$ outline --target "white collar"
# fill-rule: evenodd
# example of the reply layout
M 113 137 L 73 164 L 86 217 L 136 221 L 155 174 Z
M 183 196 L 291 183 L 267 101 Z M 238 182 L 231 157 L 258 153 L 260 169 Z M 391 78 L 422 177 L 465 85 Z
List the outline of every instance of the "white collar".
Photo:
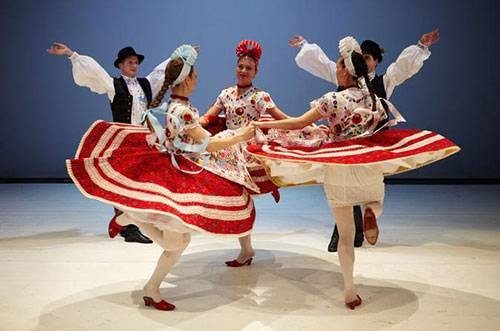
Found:
M 130 83 L 138 82 L 137 81 L 137 77 L 133 77 L 133 78 L 123 75 L 121 75 L 123 79 L 124 79 L 127 84 Z

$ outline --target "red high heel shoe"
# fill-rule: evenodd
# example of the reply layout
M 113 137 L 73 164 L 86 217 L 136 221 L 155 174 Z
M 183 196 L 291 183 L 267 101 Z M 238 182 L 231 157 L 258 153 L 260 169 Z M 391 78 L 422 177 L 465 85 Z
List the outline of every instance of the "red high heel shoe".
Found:
M 363 229 L 365 237 L 368 243 L 372 245 L 375 245 L 377 241 L 379 235 L 379 231 L 376 217 L 373 211 L 370 207 L 367 207 L 364 212 L 363 219 Z
M 248 259 L 242 263 L 238 262 L 237 258 L 231 261 L 226 261 L 225 264 L 230 267 L 241 267 L 246 265 L 250 266 L 252 262 L 253 258 L 250 258 Z
M 110 238 L 114 238 L 117 235 L 122 231 L 124 227 L 116 223 L 116 217 L 118 216 L 114 216 L 111 220 L 108 225 L 108 233 Z
M 155 309 L 165 311 L 170 311 L 175 309 L 175 305 L 172 304 L 164 300 L 159 301 L 161 302 L 156 302 L 150 297 L 144 296 L 143 299 L 146 307 L 147 306 L 153 306 Z
M 357 294 L 357 299 L 353 301 L 349 302 L 345 302 L 345 305 L 352 310 L 356 309 L 354 308 L 362 304 L 362 300 L 360 296 L 358 295 Z

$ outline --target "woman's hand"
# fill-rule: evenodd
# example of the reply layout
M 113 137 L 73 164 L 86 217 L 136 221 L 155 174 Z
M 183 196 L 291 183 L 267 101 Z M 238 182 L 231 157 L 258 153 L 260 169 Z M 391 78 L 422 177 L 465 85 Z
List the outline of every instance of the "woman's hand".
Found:
M 199 118 L 199 122 L 202 127 L 205 127 L 209 125 L 210 123 L 209 116 L 202 116 Z
M 259 122 L 253 121 L 251 123 L 250 121 L 250 126 L 252 126 L 256 128 L 259 127 Z
M 240 129 L 238 135 L 239 137 L 240 135 L 241 139 L 245 141 L 250 139 L 254 137 L 255 131 L 255 126 L 251 125 L 245 127 Z
M 47 51 L 49 54 L 56 55 L 60 56 L 65 55 L 69 57 L 70 56 L 74 53 L 67 45 L 60 43 L 54 42 L 49 50 L 48 48 Z

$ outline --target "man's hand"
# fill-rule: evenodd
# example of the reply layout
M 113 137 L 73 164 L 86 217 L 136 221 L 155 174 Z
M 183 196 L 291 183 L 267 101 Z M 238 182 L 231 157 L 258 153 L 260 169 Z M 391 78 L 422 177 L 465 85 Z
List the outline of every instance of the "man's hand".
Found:
M 64 44 L 60 43 L 54 42 L 49 50 L 48 48 L 47 51 L 49 54 L 56 55 L 60 56 L 65 55 L 69 57 L 70 56 L 74 53 L 69 47 Z
M 423 45 L 427 47 L 429 47 L 439 41 L 439 29 L 436 29 L 428 33 L 422 35 L 419 42 Z
M 299 35 L 295 35 L 295 36 L 291 38 L 288 42 L 289 46 L 293 47 L 294 48 L 298 48 L 300 47 L 302 42 L 305 40 L 303 36 Z

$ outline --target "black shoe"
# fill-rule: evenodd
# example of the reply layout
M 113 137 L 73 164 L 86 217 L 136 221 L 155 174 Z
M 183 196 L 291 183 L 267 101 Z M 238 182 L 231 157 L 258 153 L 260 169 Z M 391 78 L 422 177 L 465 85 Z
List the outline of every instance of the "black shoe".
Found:
M 362 232 L 356 232 L 355 237 L 354 243 L 354 247 L 362 247 L 364 240 L 364 233 Z
M 125 237 L 125 242 L 135 242 L 137 243 L 150 244 L 154 242 L 149 238 L 142 234 L 137 226 L 136 226 L 132 224 L 125 226 L 123 230 L 119 233 L 124 239 Z
M 363 222 L 363 218 L 361 208 L 360 206 L 354 206 L 353 209 L 353 213 L 355 225 L 355 234 L 354 247 L 361 247 L 363 244 L 364 239 Z
M 338 231 L 336 225 L 335 228 L 331 238 L 331 240 L 328 246 L 328 252 L 337 252 L 338 244 L 339 240 L 339 236 Z

